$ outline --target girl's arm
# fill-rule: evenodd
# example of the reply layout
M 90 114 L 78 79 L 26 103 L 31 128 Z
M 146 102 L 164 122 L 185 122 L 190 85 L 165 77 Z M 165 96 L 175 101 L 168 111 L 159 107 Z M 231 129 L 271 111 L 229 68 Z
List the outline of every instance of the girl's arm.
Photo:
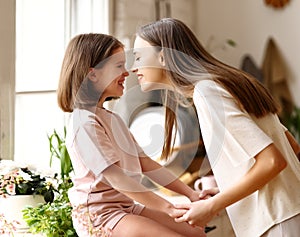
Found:
M 288 140 L 293 150 L 297 156 L 300 161 L 300 145 L 289 131 L 286 131 L 285 133 Z
M 143 173 L 153 181 L 160 185 L 164 186 L 166 188 L 175 192 L 183 195 L 187 197 L 192 201 L 196 201 L 199 200 L 199 192 L 198 192 L 194 190 L 184 183 L 166 168 L 160 165 L 160 164 L 148 157 L 140 157 L 140 161 Z
M 239 182 L 229 188 L 209 199 L 205 200 L 198 201 L 191 204 L 177 205 L 178 208 L 185 208 L 189 209 L 182 217 L 180 211 L 177 216 L 172 217 L 177 217 L 175 221 L 182 222 L 187 221 L 191 224 L 195 225 L 204 226 L 219 212 L 223 209 L 236 202 L 246 197 L 256 191 L 260 189 L 269 182 L 275 177 L 286 167 L 287 163 L 282 155 L 275 145 L 271 144 L 263 150 L 255 157 L 256 161 L 253 166 Z
M 109 184 L 115 189 L 132 199 L 152 209 L 162 211 L 170 215 L 175 209 L 173 205 L 169 202 L 158 195 L 150 191 L 145 187 L 138 182 L 127 175 L 124 172 L 118 165 L 117 163 L 110 166 L 103 171 L 103 175 Z

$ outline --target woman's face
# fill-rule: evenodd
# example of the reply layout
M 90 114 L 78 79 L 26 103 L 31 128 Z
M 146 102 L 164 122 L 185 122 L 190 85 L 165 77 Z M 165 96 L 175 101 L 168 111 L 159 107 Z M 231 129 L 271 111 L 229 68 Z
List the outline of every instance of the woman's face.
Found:
M 125 53 L 123 48 L 117 48 L 113 53 L 113 55 L 108 58 L 104 65 L 100 68 L 92 68 L 90 73 L 90 77 L 93 82 L 95 87 L 97 91 L 101 92 L 101 100 L 104 100 L 109 97 L 119 97 L 123 95 L 124 85 L 125 79 L 129 74 L 125 67 Z
M 143 91 L 148 91 L 158 89 L 164 89 L 168 87 L 169 81 L 166 76 L 165 65 L 163 56 L 162 52 L 157 50 L 157 48 L 151 45 L 146 41 L 140 37 L 137 36 L 134 43 L 134 51 L 133 49 L 134 57 L 134 63 L 132 69 L 133 72 L 137 74 L 139 83 Z

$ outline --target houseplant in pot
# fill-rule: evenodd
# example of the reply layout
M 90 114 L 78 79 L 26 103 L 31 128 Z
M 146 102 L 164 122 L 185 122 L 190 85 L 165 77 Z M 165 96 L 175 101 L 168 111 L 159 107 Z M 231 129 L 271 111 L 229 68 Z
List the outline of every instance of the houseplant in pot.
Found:
M 289 129 L 294 136 L 297 141 L 300 142 L 300 107 L 295 106 L 293 109 L 293 110 L 290 115 L 286 120 L 287 120 L 286 123 L 287 128 Z
M 48 237 L 63 236 L 69 236 L 76 237 L 77 235 L 73 227 L 72 220 L 72 210 L 67 193 L 69 188 L 73 186 L 70 176 L 73 170 L 72 164 L 65 144 L 66 129 L 65 127 L 63 136 L 59 135 L 56 130 L 50 135 L 48 135 L 50 154 L 50 167 L 52 164 L 53 158 L 59 159 L 60 163 L 60 174 L 56 174 L 57 185 L 53 202 L 41 204 L 36 207 L 29 207 L 23 210 L 23 217 L 29 227 L 29 231 L 32 233 L 41 233 Z
M 50 157 L 50 166 L 52 163 L 54 157 L 60 160 L 60 174 L 54 177 L 56 178 L 58 184 L 55 190 L 55 196 L 53 202 L 41 204 L 36 207 L 28 207 L 23 210 L 23 216 L 29 227 L 29 231 L 32 233 L 38 233 L 48 237 L 59 237 L 63 236 L 65 237 L 69 236 L 76 237 L 77 235 L 72 223 L 72 208 L 67 194 L 69 189 L 74 185 L 71 180 L 71 176 L 73 173 L 73 168 L 70 157 L 66 148 L 65 140 L 66 136 L 66 128 L 64 128 L 64 133 L 62 137 L 55 131 L 48 137 L 51 156 Z M 106 237 L 106 232 L 101 230 L 102 228 L 93 227 L 89 221 L 90 214 L 87 213 L 82 216 L 82 222 L 86 225 L 89 230 L 89 236 L 97 236 Z
M 13 223 L 14 229 L 19 230 L 26 229 L 27 226 L 22 217 L 22 209 L 28 206 L 35 206 L 41 203 L 49 202 L 53 201 L 54 195 L 54 189 L 51 178 L 43 175 L 34 167 L 22 164 L 9 160 L 2 160 L 0 163 L 0 207 L 2 219 L 2 227 L 0 224 L 0 232 L 5 228 L 4 223 Z

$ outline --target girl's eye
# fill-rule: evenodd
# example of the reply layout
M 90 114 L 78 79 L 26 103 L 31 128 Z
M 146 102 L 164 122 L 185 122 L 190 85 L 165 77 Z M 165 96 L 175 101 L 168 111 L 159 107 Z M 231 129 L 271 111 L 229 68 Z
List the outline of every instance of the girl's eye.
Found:
M 117 68 L 121 68 L 124 67 L 124 64 L 121 64 L 117 65 Z
M 140 61 L 140 57 L 136 57 L 135 60 L 136 61 Z

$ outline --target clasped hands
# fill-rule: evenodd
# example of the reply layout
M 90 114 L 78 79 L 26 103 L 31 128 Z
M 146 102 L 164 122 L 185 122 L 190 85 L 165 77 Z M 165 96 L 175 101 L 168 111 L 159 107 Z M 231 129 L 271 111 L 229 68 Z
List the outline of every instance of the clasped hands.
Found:
M 190 198 L 191 203 L 176 204 L 173 206 L 175 207 L 170 215 L 177 222 L 186 222 L 193 226 L 205 227 L 212 219 L 212 218 L 218 214 L 213 211 L 213 202 L 211 197 L 215 195 L 219 192 L 219 188 L 214 188 L 201 191 L 194 191 Z

